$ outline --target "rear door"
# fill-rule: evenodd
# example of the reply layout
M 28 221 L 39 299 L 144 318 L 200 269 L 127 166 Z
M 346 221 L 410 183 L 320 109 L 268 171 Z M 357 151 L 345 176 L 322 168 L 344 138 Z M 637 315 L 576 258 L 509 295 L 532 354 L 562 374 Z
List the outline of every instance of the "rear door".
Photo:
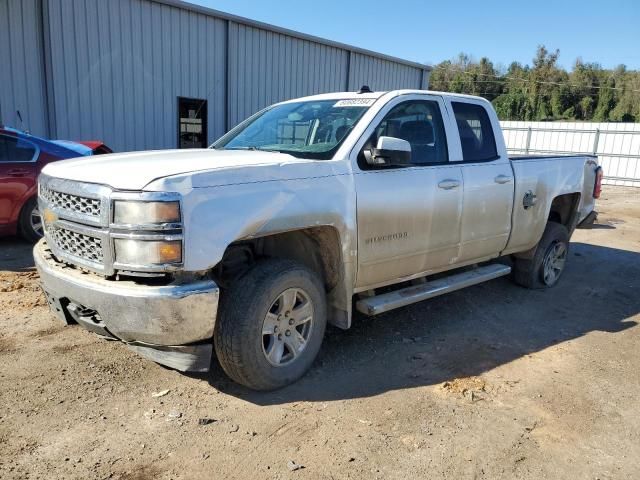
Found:
M 358 258 L 357 288 L 370 288 L 446 266 L 455 261 L 459 251 L 463 185 L 461 166 L 450 163 L 447 138 L 452 132 L 442 98 L 434 95 L 411 94 L 398 96 L 384 107 L 356 145 L 357 163 L 354 167 L 357 200 Z M 371 166 L 366 163 L 363 152 L 373 147 L 381 135 L 408 140 L 412 148 L 412 164 L 408 166 Z
M 29 141 L 16 136 L 0 134 L 0 224 L 6 224 L 16 220 L 16 211 L 20 208 L 26 194 L 35 187 L 36 177 L 36 162 L 39 151 L 38 147 Z
M 460 147 L 455 159 L 461 168 L 464 180 L 464 193 L 461 226 L 461 245 L 459 262 L 466 262 L 494 257 L 505 248 L 510 234 L 514 191 L 514 176 L 510 161 L 502 144 L 502 137 L 494 134 L 500 127 L 496 116 L 490 114 L 481 100 L 449 98 L 448 104 L 453 115 L 457 129 L 456 139 Z

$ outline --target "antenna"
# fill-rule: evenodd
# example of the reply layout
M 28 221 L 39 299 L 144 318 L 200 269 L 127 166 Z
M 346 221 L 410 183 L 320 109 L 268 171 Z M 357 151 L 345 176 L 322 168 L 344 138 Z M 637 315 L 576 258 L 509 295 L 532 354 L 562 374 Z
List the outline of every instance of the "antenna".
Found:
M 366 93 L 372 93 L 372 91 L 368 85 L 362 85 L 360 89 L 357 93 L 359 94 Z

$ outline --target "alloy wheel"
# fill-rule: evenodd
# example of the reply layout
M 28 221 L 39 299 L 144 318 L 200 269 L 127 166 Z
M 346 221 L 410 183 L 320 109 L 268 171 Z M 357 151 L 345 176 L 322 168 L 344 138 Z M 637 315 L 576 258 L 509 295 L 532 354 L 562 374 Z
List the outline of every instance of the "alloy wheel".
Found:
M 280 294 L 272 304 L 265 317 L 262 328 L 262 347 L 264 355 L 271 365 L 278 367 L 286 365 L 294 361 L 306 347 L 314 324 L 314 308 L 309 295 L 302 288 L 289 288 Z
M 548 286 L 554 285 L 558 280 L 565 266 L 567 254 L 567 246 L 562 242 L 555 242 L 549 248 L 543 262 L 543 281 Z
M 33 231 L 40 237 L 42 237 L 44 233 L 43 226 L 43 222 L 37 203 L 31 212 L 29 217 L 30 221 L 30 225 Z

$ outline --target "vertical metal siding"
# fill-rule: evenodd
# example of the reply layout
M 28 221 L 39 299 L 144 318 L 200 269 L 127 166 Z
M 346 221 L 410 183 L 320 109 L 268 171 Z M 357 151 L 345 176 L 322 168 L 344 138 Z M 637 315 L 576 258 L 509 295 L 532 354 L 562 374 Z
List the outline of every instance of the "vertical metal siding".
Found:
M 0 121 L 55 138 L 103 140 L 116 151 L 175 147 L 177 143 L 177 97 L 208 99 L 208 139 L 211 143 L 228 129 L 269 104 L 296 97 L 334 91 L 355 90 L 366 83 L 376 90 L 400 88 L 427 88 L 429 70 L 388 57 L 380 58 L 356 48 L 260 24 L 171 0 L 0 0 L 0 60 L 10 68 L 0 69 Z M 19 108 L 25 121 L 21 126 L 14 116 Z
M 229 22 L 229 127 L 232 127 L 257 111 L 273 103 L 292 98 L 326 92 L 343 90 L 347 70 L 347 51 L 340 49 L 241 24 Z
M 428 89 L 429 85 L 430 77 L 431 72 L 429 71 L 431 70 L 423 69 L 423 81 L 421 86 L 419 87 L 422 89 Z
M 57 137 L 74 139 L 101 139 L 117 151 L 177 147 L 177 96 L 208 99 L 208 137 L 211 142 L 224 132 L 226 24 L 224 20 L 145 0 L 74 0 L 68 1 L 48 0 L 52 58 L 51 79 L 55 105 Z
M 418 89 L 422 88 L 421 82 L 422 78 L 422 69 L 406 65 L 402 65 L 386 60 L 354 52 L 351 57 L 349 81 L 349 90 L 355 90 L 359 88 L 363 85 L 368 85 L 373 91 L 379 91 L 408 88 L 409 89 Z
M 48 135 L 43 51 L 42 46 L 42 4 L 37 0 L 1 0 L 0 5 L 0 74 L 0 123 L 27 130 L 36 135 L 44 136 Z M 23 123 L 18 119 L 17 110 L 22 115 Z

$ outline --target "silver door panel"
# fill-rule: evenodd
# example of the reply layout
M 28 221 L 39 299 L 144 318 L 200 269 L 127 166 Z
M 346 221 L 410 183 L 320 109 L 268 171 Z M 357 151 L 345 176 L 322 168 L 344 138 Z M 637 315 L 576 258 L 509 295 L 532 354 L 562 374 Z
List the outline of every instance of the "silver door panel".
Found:
M 460 221 L 462 210 L 463 179 L 461 169 L 456 166 L 432 166 L 368 172 L 362 172 L 356 175 L 358 198 L 358 248 L 359 266 L 357 278 L 357 286 L 375 284 L 452 264 L 457 261 L 460 244 Z M 439 188 L 438 183 L 456 181 L 460 186 L 446 189 Z
M 461 249 L 459 261 L 464 261 L 499 253 L 505 248 L 510 234 L 512 209 L 513 205 L 513 172 L 509 161 L 497 160 L 492 162 L 473 164 L 461 164 L 464 181 L 464 195 L 461 234 Z

